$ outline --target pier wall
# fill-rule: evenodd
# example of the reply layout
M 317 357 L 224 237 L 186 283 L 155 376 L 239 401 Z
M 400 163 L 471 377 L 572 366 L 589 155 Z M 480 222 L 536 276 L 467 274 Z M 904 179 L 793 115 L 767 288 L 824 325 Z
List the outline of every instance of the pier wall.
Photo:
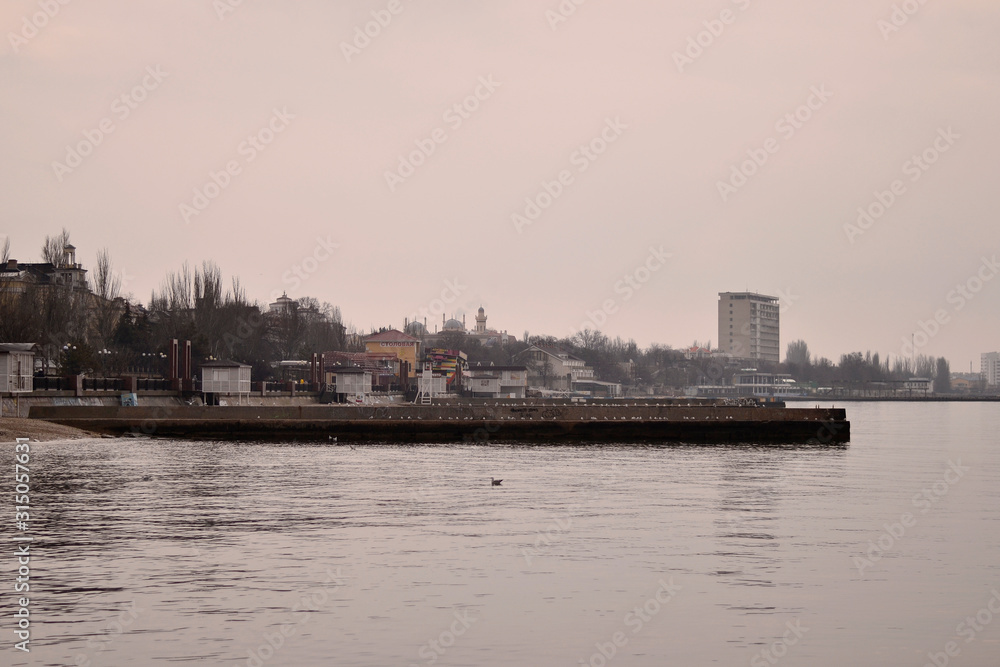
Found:
M 528 442 L 571 441 L 594 442 L 668 441 L 685 442 L 798 442 L 837 443 L 849 441 L 850 425 L 842 408 L 794 409 L 707 405 L 681 406 L 661 404 L 630 405 L 614 404 L 503 404 L 486 405 L 420 406 L 410 404 L 379 406 L 199 406 L 124 407 L 32 406 L 29 417 L 105 433 L 127 432 L 190 438 L 278 439 L 291 437 L 323 440 L 393 442 L 474 442 L 497 441 Z

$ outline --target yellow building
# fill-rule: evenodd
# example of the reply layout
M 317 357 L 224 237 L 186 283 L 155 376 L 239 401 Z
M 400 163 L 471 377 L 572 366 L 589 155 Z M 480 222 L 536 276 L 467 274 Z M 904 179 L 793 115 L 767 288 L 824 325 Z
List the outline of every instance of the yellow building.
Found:
M 417 360 L 419 356 L 420 340 L 394 329 L 369 336 L 365 338 L 366 352 L 380 354 L 395 354 L 400 361 L 409 363 L 409 377 L 416 377 L 418 369 Z

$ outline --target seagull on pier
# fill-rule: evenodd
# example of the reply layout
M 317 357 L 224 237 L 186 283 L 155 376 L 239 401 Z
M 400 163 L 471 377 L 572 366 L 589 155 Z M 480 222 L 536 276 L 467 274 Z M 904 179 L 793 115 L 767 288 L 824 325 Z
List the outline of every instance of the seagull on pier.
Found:
M 495 479 L 491 476 L 491 485 L 494 486 L 500 486 L 503 480 L 501 479 Z

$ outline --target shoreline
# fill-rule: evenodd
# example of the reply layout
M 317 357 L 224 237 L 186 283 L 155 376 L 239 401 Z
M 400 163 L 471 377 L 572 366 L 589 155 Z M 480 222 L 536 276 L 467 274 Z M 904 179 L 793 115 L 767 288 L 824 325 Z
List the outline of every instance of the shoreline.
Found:
M 75 427 L 38 419 L 15 417 L 2 417 L 0 421 L 0 443 L 14 443 L 17 438 L 27 438 L 32 442 L 46 442 L 64 440 L 75 440 L 88 438 L 101 437 L 99 434 Z

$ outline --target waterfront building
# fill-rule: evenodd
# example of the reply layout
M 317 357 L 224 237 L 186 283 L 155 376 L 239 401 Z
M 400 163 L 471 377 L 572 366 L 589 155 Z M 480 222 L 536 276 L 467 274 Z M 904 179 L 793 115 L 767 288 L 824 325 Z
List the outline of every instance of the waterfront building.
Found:
M 778 298 L 750 292 L 734 293 L 719 293 L 718 312 L 719 349 L 733 358 L 775 363 L 780 363 L 779 307 Z
M 525 398 L 527 385 L 527 367 L 522 365 L 498 365 L 478 363 L 469 366 L 468 377 L 463 383 L 463 388 L 477 397 L 494 398 Z
M 466 354 L 458 350 L 450 350 L 435 348 L 426 351 L 424 361 L 431 363 L 431 368 L 435 375 L 445 377 L 448 388 L 460 385 L 462 376 L 468 369 L 468 358 Z
M 249 395 L 251 391 L 251 366 L 240 362 L 221 360 L 215 360 L 201 364 L 202 378 L 202 393 L 216 397 L 221 396 L 237 396 L 238 402 L 242 403 L 242 398 L 245 394 L 249 405 Z M 211 404 L 214 400 L 206 400 L 206 403 Z
M 576 391 L 575 384 L 585 381 L 593 381 L 595 377 L 594 370 L 587 365 L 584 360 L 559 347 L 531 345 L 528 349 L 520 353 L 518 357 L 524 360 L 529 369 L 528 386 L 565 391 Z
M 372 390 L 373 375 L 370 370 L 354 366 L 335 366 L 325 368 L 325 381 L 327 385 L 340 398 L 340 402 L 359 403 L 364 403 Z
M 402 362 L 408 364 L 408 377 L 417 377 L 417 363 L 421 343 L 419 339 L 394 329 L 390 329 L 366 337 L 364 342 L 367 352 L 375 354 L 394 354 Z
M 735 394 L 739 396 L 773 396 L 777 397 L 798 396 L 806 396 L 806 391 L 798 385 L 791 375 L 760 372 L 754 369 L 747 369 L 734 374 L 732 383 L 736 390 Z
M 903 383 L 903 389 L 907 395 L 927 396 L 933 393 L 933 380 L 928 378 L 910 378 Z
M 405 383 L 400 376 L 401 362 L 398 356 L 394 353 L 371 353 L 330 351 L 323 354 L 323 362 L 324 372 L 337 366 L 343 367 L 348 366 L 360 368 L 369 372 L 372 377 L 373 385 L 383 391 L 390 391 L 394 385 L 398 387 Z
M 964 376 L 961 374 L 952 373 L 950 377 L 950 388 L 953 393 L 969 393 L 977 387 L 978 377 L 974 380 Z
M 981 376 L 986 386 L 995 388 L 998 384 L 998 377 L 1000 377 L 1000 353 L 997 352 L 981 353 Z
M 596 379 L 585 379 L 577 381 L 573 383 L 573 392 L 579 394 L 595 397 L 604 398 L 617 398 L 622 396 L 622 385 L 619 383 L 602 381 Z
M 34 344 L 28 343 L 0 343 L 0 393 L 29 393 L 33 391 Z

